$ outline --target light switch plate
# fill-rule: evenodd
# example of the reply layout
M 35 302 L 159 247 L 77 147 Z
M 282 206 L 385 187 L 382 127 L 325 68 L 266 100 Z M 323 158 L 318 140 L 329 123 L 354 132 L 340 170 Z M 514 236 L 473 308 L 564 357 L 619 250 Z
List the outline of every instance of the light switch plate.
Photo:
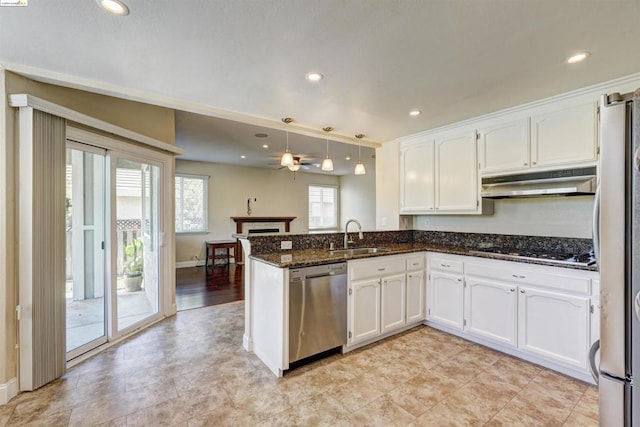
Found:
M 281 250 L 291 250 L 292 248 L 292 241 L 281 241 Z

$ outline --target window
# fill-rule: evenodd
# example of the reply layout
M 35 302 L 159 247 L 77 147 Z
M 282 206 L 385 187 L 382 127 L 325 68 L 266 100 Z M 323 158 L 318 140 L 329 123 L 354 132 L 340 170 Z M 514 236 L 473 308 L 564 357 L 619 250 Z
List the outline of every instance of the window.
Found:
M 309 185 L 309 229 L 338 229 L 338 188 L 334 186 L 317 186 Z
M 176 208 L 175 221 L 175 229 L 176 233 L 202 233 L 207 232 L 208 219 L 207 216 L 207 188 L 208 176 L 187 175 L 177 174 L 175 178 L 175 204 Z

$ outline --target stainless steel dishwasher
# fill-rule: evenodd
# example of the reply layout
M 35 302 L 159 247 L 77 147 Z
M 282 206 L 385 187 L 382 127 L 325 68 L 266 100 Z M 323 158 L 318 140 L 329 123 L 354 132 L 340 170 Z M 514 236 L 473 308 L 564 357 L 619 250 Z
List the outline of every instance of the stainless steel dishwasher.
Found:
M 347 341 L 347 263 L 337 263 L 290 270 L 289 295 L 289 362 L 294 362 L 330 349 L 344 345 Z

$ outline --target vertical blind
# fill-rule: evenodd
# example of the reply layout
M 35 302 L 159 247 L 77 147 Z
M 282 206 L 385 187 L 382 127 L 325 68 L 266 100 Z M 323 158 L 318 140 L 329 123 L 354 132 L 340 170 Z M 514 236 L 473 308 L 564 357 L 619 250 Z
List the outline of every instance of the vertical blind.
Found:
M 42 386 L 64 374 L 66 361 L 65 328 L 65 166 L 66 129 L 65 120 L 24 106 L 20 111 L 20 253 L 21 259 L 20 282 L 20 303 L 22 314 L 20 321 L 20 390 L 32 390 Z

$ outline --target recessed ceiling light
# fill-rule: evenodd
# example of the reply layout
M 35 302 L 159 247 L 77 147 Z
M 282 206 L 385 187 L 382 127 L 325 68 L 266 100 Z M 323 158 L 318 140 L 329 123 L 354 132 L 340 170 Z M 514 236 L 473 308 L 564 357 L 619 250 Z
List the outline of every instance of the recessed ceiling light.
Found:
M 270 147 L 266 144 L 264 144 L 263 143 L 262 148 L 266 149 Z
M 412 109 L 409 113 L 410 116 L 417 116 L 421 114 L 422 113 L 421 110 L 414 109 L 413 111 Z
M 580 52 L 568 58 L 567 58 L 566 62 L 570 64 L 580 62 L 586 59 L 590 54 L 589 52 Z
M 244 159 L 247 157 L 244 155 L 239 156 L 242 158 L 240 159 Z
M 306 79 L 312 82 L 316 82 L 322 80 L 324 76 L 321 73 L 317 72 L 309 72 L 311 73 L 307 73 L 305 76 Z
M 100 6 L 106 10 L 114 14 L 123 16 L 129 14 L 129 10 L 127 6 L 123 2 L 119 0 L 97 0 Z
M 351 161 L 351 157 L 347 156 L 346 158 L 345 156 L 345 160 L 349 161 L 350 159 Z
M 258 133 L 254 134 L 255 137 L 260 138 L 264 138 L 268 137 L 268 134 L 264 133 Z

